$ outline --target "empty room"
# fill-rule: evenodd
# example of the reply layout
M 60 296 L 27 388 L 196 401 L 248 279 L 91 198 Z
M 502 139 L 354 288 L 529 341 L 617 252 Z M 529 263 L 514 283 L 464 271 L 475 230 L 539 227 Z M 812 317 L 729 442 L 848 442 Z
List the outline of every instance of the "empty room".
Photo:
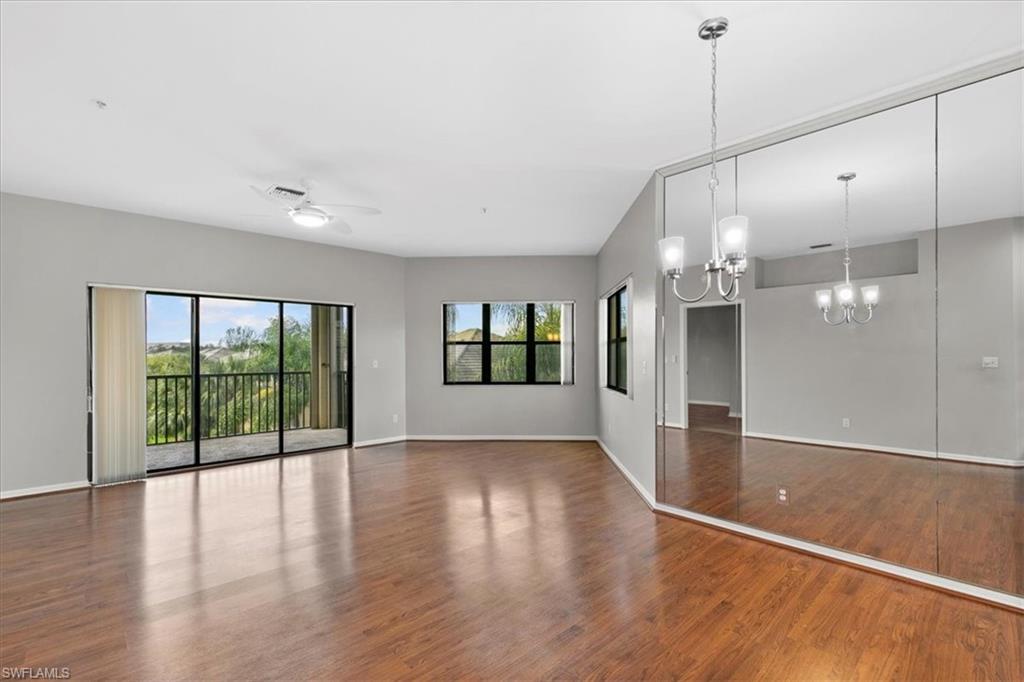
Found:
M 373 2 L 3 1 L 0 11 L 0 679 L 178 680 L 391 679 L 1024 680 L 1024 2 L 1012 1 L 819 2 L 471 1 Z

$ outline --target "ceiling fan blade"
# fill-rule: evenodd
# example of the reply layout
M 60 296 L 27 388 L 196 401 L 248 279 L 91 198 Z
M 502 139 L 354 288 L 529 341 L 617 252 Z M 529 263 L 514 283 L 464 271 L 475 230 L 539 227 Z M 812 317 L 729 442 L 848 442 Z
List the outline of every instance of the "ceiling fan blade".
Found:
M 381 210 L 377 208 L 364 206 L 344 204 L 316 203 L 314 207 L 324 208 L 339 209 L 344 212 L 354 215 L 363 215 L 368 216 L 381 214 Z
M 239 214 L 238 218 L 249 219 L 277 219 L 282 217 L 278 215 L 262 214 Z
M 352 227 L 347 223 L 343 221 L 339 220 L 335 218 L 329 225 L 331 230 L 337 232 L 341 234 L 352 234 Z

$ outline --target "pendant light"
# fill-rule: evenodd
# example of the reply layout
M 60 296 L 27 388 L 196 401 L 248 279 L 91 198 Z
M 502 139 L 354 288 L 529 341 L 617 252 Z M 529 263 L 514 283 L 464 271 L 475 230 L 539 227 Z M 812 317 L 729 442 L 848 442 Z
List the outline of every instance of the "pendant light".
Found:
M 685 238 L 681 236 L 666 237 L 658 242 L 662 274 L 673 281 L 673 293 L 681 302 L 694 303 L 704 299 L 711 290 L 712 278 L 716 279 L 718 292 L 725 301 L 735 301 L 739 292 L 739 280 L 747 269 L 746 248 L 748 229 L 748 218 L 741 215 L 734 215 L 718 220 L 717 207 L 717 192 L 719 184 L 717 169 L 717 40 L 728 31 L 728 20 L 722 16 L 704 21 L 699 27 L 698 37 L 711 43 L 711 178 L 708 185 L 711 197 L 712 218 L 711 222 L 712 240 L 711 258 L 705 264 L 704 291 L 694 298 L 683 297 L 676 286 L 683 273 L 685 249 Z M 728 287 L 725 286 L 724 276 L 729 276 Z
M 858 176 L 853 171 L 838 175 L 836 179 L 844 184 L 844 262 L 845 280 L 834 287 L 836 297 L 841 307 L 841 316 L 835 322 L 829 318 L 833 295 L 832 290 L 824 289 L 816 291 L 817 304 L 825 322 L 832 326 L 847 324 L 865 324 L 872 319 L 873 310 L 879 301 L 879 288 L 876 284 L 861 287 L 861 297 L 867 310 L 867 316 L 860 320 L 856 315 L 856 297 L 855 290 L 850 278 L 850 269 L 851 263 L 849 239 L 849 208 L 850 200 L 849 183 Z

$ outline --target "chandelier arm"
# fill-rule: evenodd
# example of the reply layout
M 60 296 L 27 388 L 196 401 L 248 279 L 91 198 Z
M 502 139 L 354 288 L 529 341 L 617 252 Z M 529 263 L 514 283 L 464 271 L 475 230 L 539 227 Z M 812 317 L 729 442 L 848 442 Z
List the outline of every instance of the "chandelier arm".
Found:
M 834 322 L 829 319 L 828 312 L 830 312 L 826 309 L 827 310 L 823 310 L 823 318 L 825 322 L 831 326 L 838 326 L 843 324 L 847 322 L 846 316 L 845 312 L 839 320 Z
M 692 299 L 682 296 L 679 292 L 677 286 L 680 278 L 673 278 L 673 282 L 672 286 L 673 292 L 677 299 L 685 303 L 695 303 L 704 299 L 710 291 L 711 283 L 711 279 L 709 274 L 705 272 L 705 284 L 704 291 L 697 297 Z
M 734 273 L 730 273 L 731 280 L 728 290 L 723 290 L 722 277 L 722 270 L 719 270 L 717 274 L 717 286 L 720 296 L 727 301 L 734 301 L 738 295 L 739 292 L 738 287 L 738 275 Z
M 873 306 L 867 306 L 868 313 L 866 318 L 862 320 L 857 317 L 855 311 L 851 310 L 850 315 L 851 319 L 856 323 L 862 325 L 868 323 L 872 319 L 873 313 Z

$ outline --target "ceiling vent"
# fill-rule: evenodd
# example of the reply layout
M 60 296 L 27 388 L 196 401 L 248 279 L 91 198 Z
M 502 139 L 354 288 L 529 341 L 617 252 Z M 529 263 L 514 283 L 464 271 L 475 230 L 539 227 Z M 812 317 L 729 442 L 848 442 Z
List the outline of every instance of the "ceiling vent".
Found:
M 833 243 L 821 243 L 819 244 L 811 245 L 809 248 L 813 250 L 825 248 L 833 246 Z
M 266 190 L 266 194 L 271 197 L 289 203 L 296 203 L 305 197 L 307 191 L 294 189 L 282 186 L 275 185 L 270 187 Z

